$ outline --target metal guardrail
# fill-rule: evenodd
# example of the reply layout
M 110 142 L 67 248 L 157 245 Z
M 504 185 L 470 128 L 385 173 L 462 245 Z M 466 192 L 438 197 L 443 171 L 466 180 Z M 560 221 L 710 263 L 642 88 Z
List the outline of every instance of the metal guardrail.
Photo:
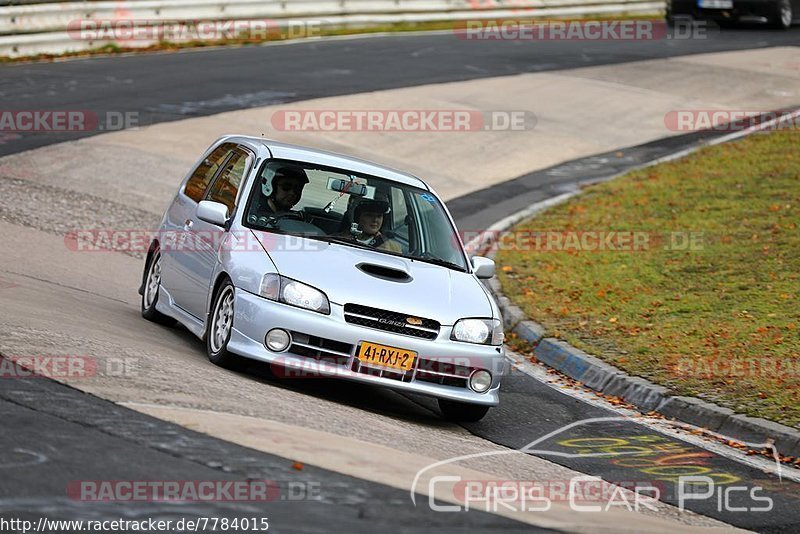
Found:
M 77 36 L 75 29 L 84 21 L 93 22 L 132 21 L 145 25 L 174 22 L 267 20 L 275 27 L 293 23 L 313 22 L 324 28 L 387 24 L 498 19 L 524 19 L 565 16 L 619 15 L 655 13 L 664 10 L 664 0 L 344 0 L 122 0 L 114 1 L 53 2 L 0 7 L 0 56 L 18 57 L 46 53 L 55 54 L 89 49 L 111 44 L 129 47 L 149 46 L 158 40 L 137 39 L 129 42 L 110 39 L 91 40 Z

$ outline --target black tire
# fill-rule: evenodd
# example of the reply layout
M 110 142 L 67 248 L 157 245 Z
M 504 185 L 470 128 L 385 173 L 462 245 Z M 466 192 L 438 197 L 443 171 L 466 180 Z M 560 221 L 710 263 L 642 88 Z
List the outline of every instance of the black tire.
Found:
M 489 406 L 479 405 L 442 399 L 438 399 L 439 407 L 445 419 L 454 422 L 476 422 L 480 420 L 486 415 L 490 408 Z
M 145 264 L 145 268 L 143 276 L 143 280 L 141 306 L 141 314 L 146 319 L 156 323 L 168 326 L 174 325 L 176 321 L 172 318 L 163 314 L 156 309 L 156 305 L 158 301 L 158 289 L 160 288 L 161 276 L 161 258 L 160 249 L 156 247 Z
M 226 278 L 218 288 L 214 296 L 208 318 L 206 332 L 207 355 L 210 361 L 216 365 L 229 369 L 238 369 L 241 365 L 241 357 L 229 352 L 227 347 L 233 329 L 234 299 L 234 287 L 230 280 Z
M 794 14 L 792 9 L 791 0 L 777 0 L 775 13 L 770 20 L 770 26 L 775 29 L 788 30 L 792 25 L 793 18 Z

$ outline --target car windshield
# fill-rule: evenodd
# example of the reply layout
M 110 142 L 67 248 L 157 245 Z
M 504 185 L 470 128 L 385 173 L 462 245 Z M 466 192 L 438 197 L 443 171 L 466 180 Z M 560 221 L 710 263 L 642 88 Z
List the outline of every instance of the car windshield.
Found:
M 243 224 L 256 230 L 283 233 L 339 243 L 348 246 L 367 248 L 383 253 L 396 255 L 442 265 L 456 270 L 467 271 L 467 263 L 456 232 L 438 198 L 426 190 L 368 175 L 306 163 L 284 160 L 267 160 L 259 170 L 253 189 L 244 211 Z

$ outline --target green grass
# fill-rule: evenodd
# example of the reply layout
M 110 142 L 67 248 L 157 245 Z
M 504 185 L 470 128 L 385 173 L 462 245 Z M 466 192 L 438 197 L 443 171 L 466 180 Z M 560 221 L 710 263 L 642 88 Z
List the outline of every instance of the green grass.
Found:
M 755 135 L 740 141 L 707 148 L 685 159 L 634 172 L 613 181 L 591 187 L 567 203 L 550 210 L 515 229 L 531 231 L 645 231 L 652 237 L 646 249 L 637 251 L 548 251 L 501 247 L 497 259 L 503 291 L 532 318 L 544 325 L 548 332 L 633 374 L 666 386 L 679 394 L 703 397 L 738 411 L 800 427 L 800 140 L 797 130 Z M 655 239 L 671 232 L 703 234 L 695 250 L 669 249 L 669 238 Z

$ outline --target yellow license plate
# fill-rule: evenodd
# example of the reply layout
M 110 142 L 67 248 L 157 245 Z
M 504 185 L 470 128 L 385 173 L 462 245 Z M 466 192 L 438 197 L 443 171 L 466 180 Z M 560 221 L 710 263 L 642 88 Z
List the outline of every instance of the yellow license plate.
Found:
M 413 351 L 367 342 L 361 342 L 358 359 L 363 363 L 407 371 L 412 369 L 417 353 Z

